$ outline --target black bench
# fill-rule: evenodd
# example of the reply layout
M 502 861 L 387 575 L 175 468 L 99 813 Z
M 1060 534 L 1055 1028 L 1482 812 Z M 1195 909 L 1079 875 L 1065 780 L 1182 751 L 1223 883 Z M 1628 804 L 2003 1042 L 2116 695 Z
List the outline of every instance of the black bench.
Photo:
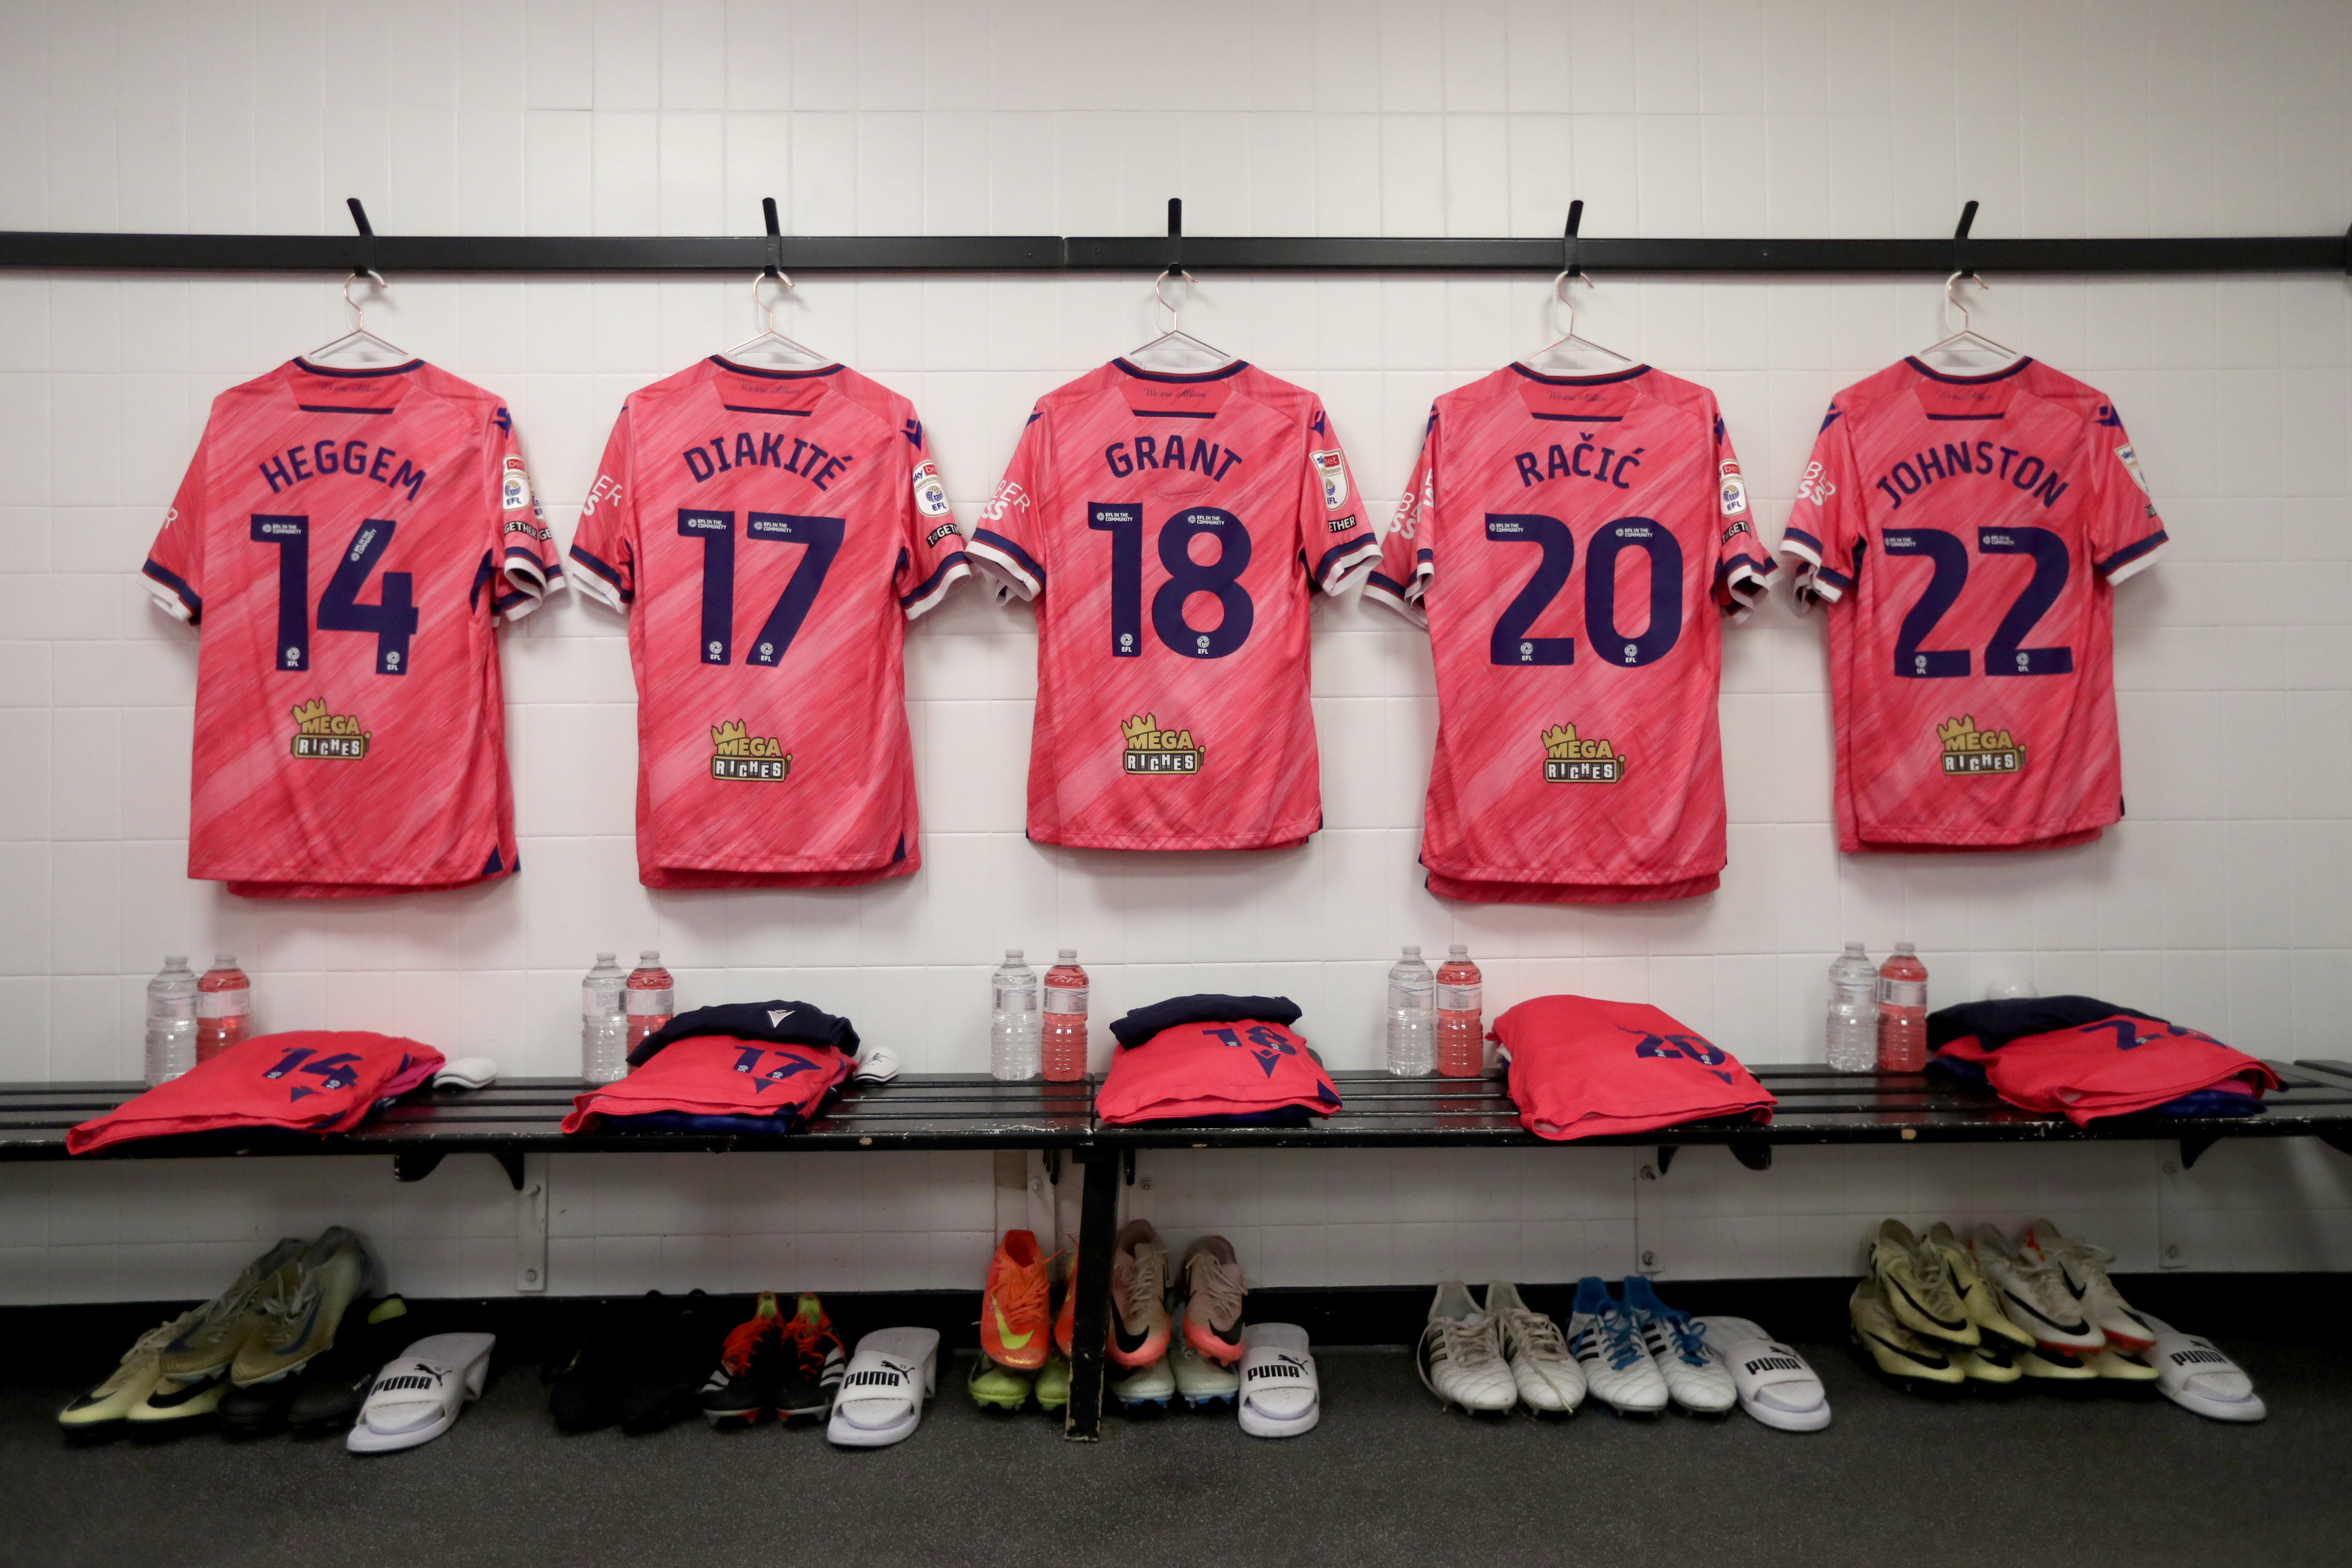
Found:
M 1718 1121 L 1557 1145 L 1522 1130 L 1499 1078 L 1401 1079 L 1375 1070 L 1336 1073 L 1344 1109 L 1302 1127 L 1108 1127 L 1093 1116 L 1090 1084 L 1004 1083 L 968 1075 L 906 1075 L 887 1085 L 849 1084 L 824 1113 L 798 1133 L 770 1139 L 723 1134 L 594 1131 L 565 1137 L 558 1125 L 584 1085 L 576 1079 L 509 1079 L 480 1090 L 429 1091 L 403 1101 L 354 1132 L 335 1136 L 215 1133 L 130 1142 L 85 1158 L 388 1154 L 400 1180 L 422 1180 L 449 1153 L 483 1152 L 498 1158 L 519 1191 L 529 1153 L 984 1149 L 1043 1150 L 1057 1181 L 1064 1151 L 1084 1166 L 1072 1391 L 1065 1432 L 1082 1441 L 1097 1436 L 1104 1381 L 1111 1262 L 1122 1179 L 1132 1182 L 1138 1152 L 1156 1148 L 1521 1147 L 1655 1146 L 1662 1176 L 1681 1145 L 1721 1144 L 1749 1169 L 1768 1169 L 1776 1144 L 2178 1141 L 2184 1167 L 2221 1138 L 2313 1136 L 2352 1154 L 2352 1062 L 2270 1063 L 2283 1080 L 2262 1115 L 2240 1118 L 2118 1117 L 2083 1128 L 1915 1074 L 1836 1074 L 1816 1065 L 1751 1068 L 1781 1102 L 1770 1125 Z M 0 1085 L 0 1160 L 65 1160 L 65 1130 L 130 1099 L 142 1086 L 115 1082 Z

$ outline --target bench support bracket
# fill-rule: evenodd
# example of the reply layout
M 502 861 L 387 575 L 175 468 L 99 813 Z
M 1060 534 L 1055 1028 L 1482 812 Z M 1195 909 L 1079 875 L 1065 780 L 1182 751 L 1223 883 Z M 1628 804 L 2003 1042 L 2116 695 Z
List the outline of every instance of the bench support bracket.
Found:
M 1118 1159 L 1109 1149 L 1097 1146 L 1075 1152 L 1085 1170 L 1078 1244 L 1071 1288 L 1076 1291 L 1071 1352 L 1071 1389 L 1065 1424 L 1066 1439 L 1088 1442 L 1099 1440 L 1109 1324 L 1112 1253 L 1118 1224 L 1121 1169 L 1131 1165 L 1132 1150 Z

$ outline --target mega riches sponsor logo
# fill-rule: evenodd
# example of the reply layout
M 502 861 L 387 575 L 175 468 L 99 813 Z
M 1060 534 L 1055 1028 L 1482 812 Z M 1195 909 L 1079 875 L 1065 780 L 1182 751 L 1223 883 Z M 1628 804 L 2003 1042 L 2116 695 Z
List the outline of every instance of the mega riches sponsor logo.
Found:
M 777 738 L 749 735 L 746 725 L 740 720 L 725 721 L 710 730 L 714 750 L 710 763 L 712 778 L 719 780 L 781 782 L 788 777 L 793 760 L 792 754 L 782 752 Z
M 290 740 L 289 752 L 294 758 L 310 759 L 358 760 L 365 756 L 371 738 L 355 715 L 337 715 L 330 713 L 322 698 L 315 698 L 290 710 L 298 729 Z
M 1539 732 L 1545 752 L 1543 776 L 1547 782 L 1613 784 L 1622 781 L 1631 759 L 1614 750 L 1608 739 L 1580 739 L 1574 725 L 1555 725 Z
M 2021 773 L 2025 763 L 2025 748 L 2016 742 L 2008 730 L 1979 730 L 1972 716 L 1966 715 L 1937 724 L 1937 731 L 1942 752 L 1942 767 L 1946 776 L 1971 776 Z
M 1196 774 L 1201 769 L 1205 748 L 1196 744 L 1189 730 L 1163 730 L 1154 714 L 1145 713 L 1120 722 L 1124 752 L 1124 769 L 1129 774 Z

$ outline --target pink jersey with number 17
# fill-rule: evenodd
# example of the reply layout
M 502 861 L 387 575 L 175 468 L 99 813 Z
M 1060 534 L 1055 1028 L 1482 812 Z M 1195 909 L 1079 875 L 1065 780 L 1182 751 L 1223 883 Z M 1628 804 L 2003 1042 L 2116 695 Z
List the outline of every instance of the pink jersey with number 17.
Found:
M 1841 849 L 1915 851 L 2055 847 L 2092 839 L 2124 813 L 2112 647 L 2115 585 L 2156 562 L 2167 539 L 2120 417 L 2101 392 L 2030 358 L 1987 375 L 1953 377 L 1908 358 L 1838 394 L 1824 420 L 1780 545 L 1800 565 L 1799 599 L 1825 602 L 1837 753 L 1835 796 Z
M 1309 392 L 1240 362 L 1203 374 L 1153 374 L 1118 359 L 1041 398 L 969 548 L 974 559 L 1038 607 L 1038 685 L 1028 786 L 1027 832 L 1032 840 L 1072 846 L 1150 850 L 1274 847 L 1300 842 L 1321 824 L 1318 762 L 1309 692 L 1309 592 L 1335 593 L 1371 565 L 1378 542 L 1320 402 Z
M 421 361 L 361 371 L 316 366 L 298 358 L 216 397 L 194 457 L 143 568 L 152 592 L 165 610 L 200 628 L 187 874 L 253 897 L 341 897 L 457 886 L 517 869 L 495 621 L 519 619 L 564 584 L 506 409 L 495 395 Z
M 1711 392 L 1650 367 L 1587 377 L 1544 376 L 1515 363 L 1437 399 L 1406 497 L 1366 593 L 1429 629 L 1440 710 L 1421 856 L 1433 894 L 1480 902 L 1616 902 L 1684 898 L 1713 891 L 1727 860 L 1727 820 L 1717 713 L 1723 619 L 1744 617 L 1775 566 L 1757 542 L 1746 485 Z
M 570 550 L 581 590 L 629 615 L 630 654 L 639 694 L 636 839 L 641 883 L 661 888 L 848 885 L 911 873 L 920 864 L 914 772 L 904 700 L 903 647 L 906 625 L 935 605 L 970 571 L 942 483 L 910 403 L 845 366 L 780 373 L 714 356 L 629 395 L 613 431 Z

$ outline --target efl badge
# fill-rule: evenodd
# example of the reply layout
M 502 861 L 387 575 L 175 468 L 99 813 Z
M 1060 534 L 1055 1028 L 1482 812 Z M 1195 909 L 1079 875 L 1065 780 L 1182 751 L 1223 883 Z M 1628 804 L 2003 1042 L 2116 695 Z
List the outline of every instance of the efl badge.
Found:
M 1310 461 L 1321 479 L 1327 511 L 1337 513 L 1346 505 L 1349 492 L 1345 465 L 1341 453 L 1337 449 L 1310 451 Z
M 2016 743 L 2007 730 L 1979 730 L 1972 716 L 1961 716 L 1936 726 L 1942 751 L 1942 766 L 1945 776 L 1955 777 L 2021 773 L 2025 761 L 2025 748 Z
M 1543 777 L 1549 782 L 1615 784 L 1622 779 L 1631 759 L 1615 752 L 1607 739 L 1580 739 L 1573 725 L 1555 725 L 1540 732 L 1539 738 L 1545 749 Z
M 934 463 L 927 459 L 919 464 L 913 471 L 912 482 L 915 502 L 920 514 L 928 518 L 939 518 L 948 516 L 950 506 L 943 482 Z
M 519 456 L 509 455 L 504 458 L 500 488 L 501 509 L 509 511 L 522 509 L 531 504 L 531 495 L 522 458 Z
M 709 766 L 713 779 L 781 782 L 788 777 L 793 760 L 792 754 L 782 752 L 778 739 L 748 735 L 746 725 L 740 720 L 727 721 L 711 729 L 714 751 Z
M 1748 509 L 1748 497 L 1739 466 L 1736 460 L 1727 459 L 1719 463 L 1720 515 L 1727 519 L 1746 516 Z
M 1130 774 L 1195 774 L 1200 771 L 1205 749 L 1196 744 L 1189 731 L 1161 730 L 1155 715 L 1147 713 L 1121 721 L 1125 772 Z

